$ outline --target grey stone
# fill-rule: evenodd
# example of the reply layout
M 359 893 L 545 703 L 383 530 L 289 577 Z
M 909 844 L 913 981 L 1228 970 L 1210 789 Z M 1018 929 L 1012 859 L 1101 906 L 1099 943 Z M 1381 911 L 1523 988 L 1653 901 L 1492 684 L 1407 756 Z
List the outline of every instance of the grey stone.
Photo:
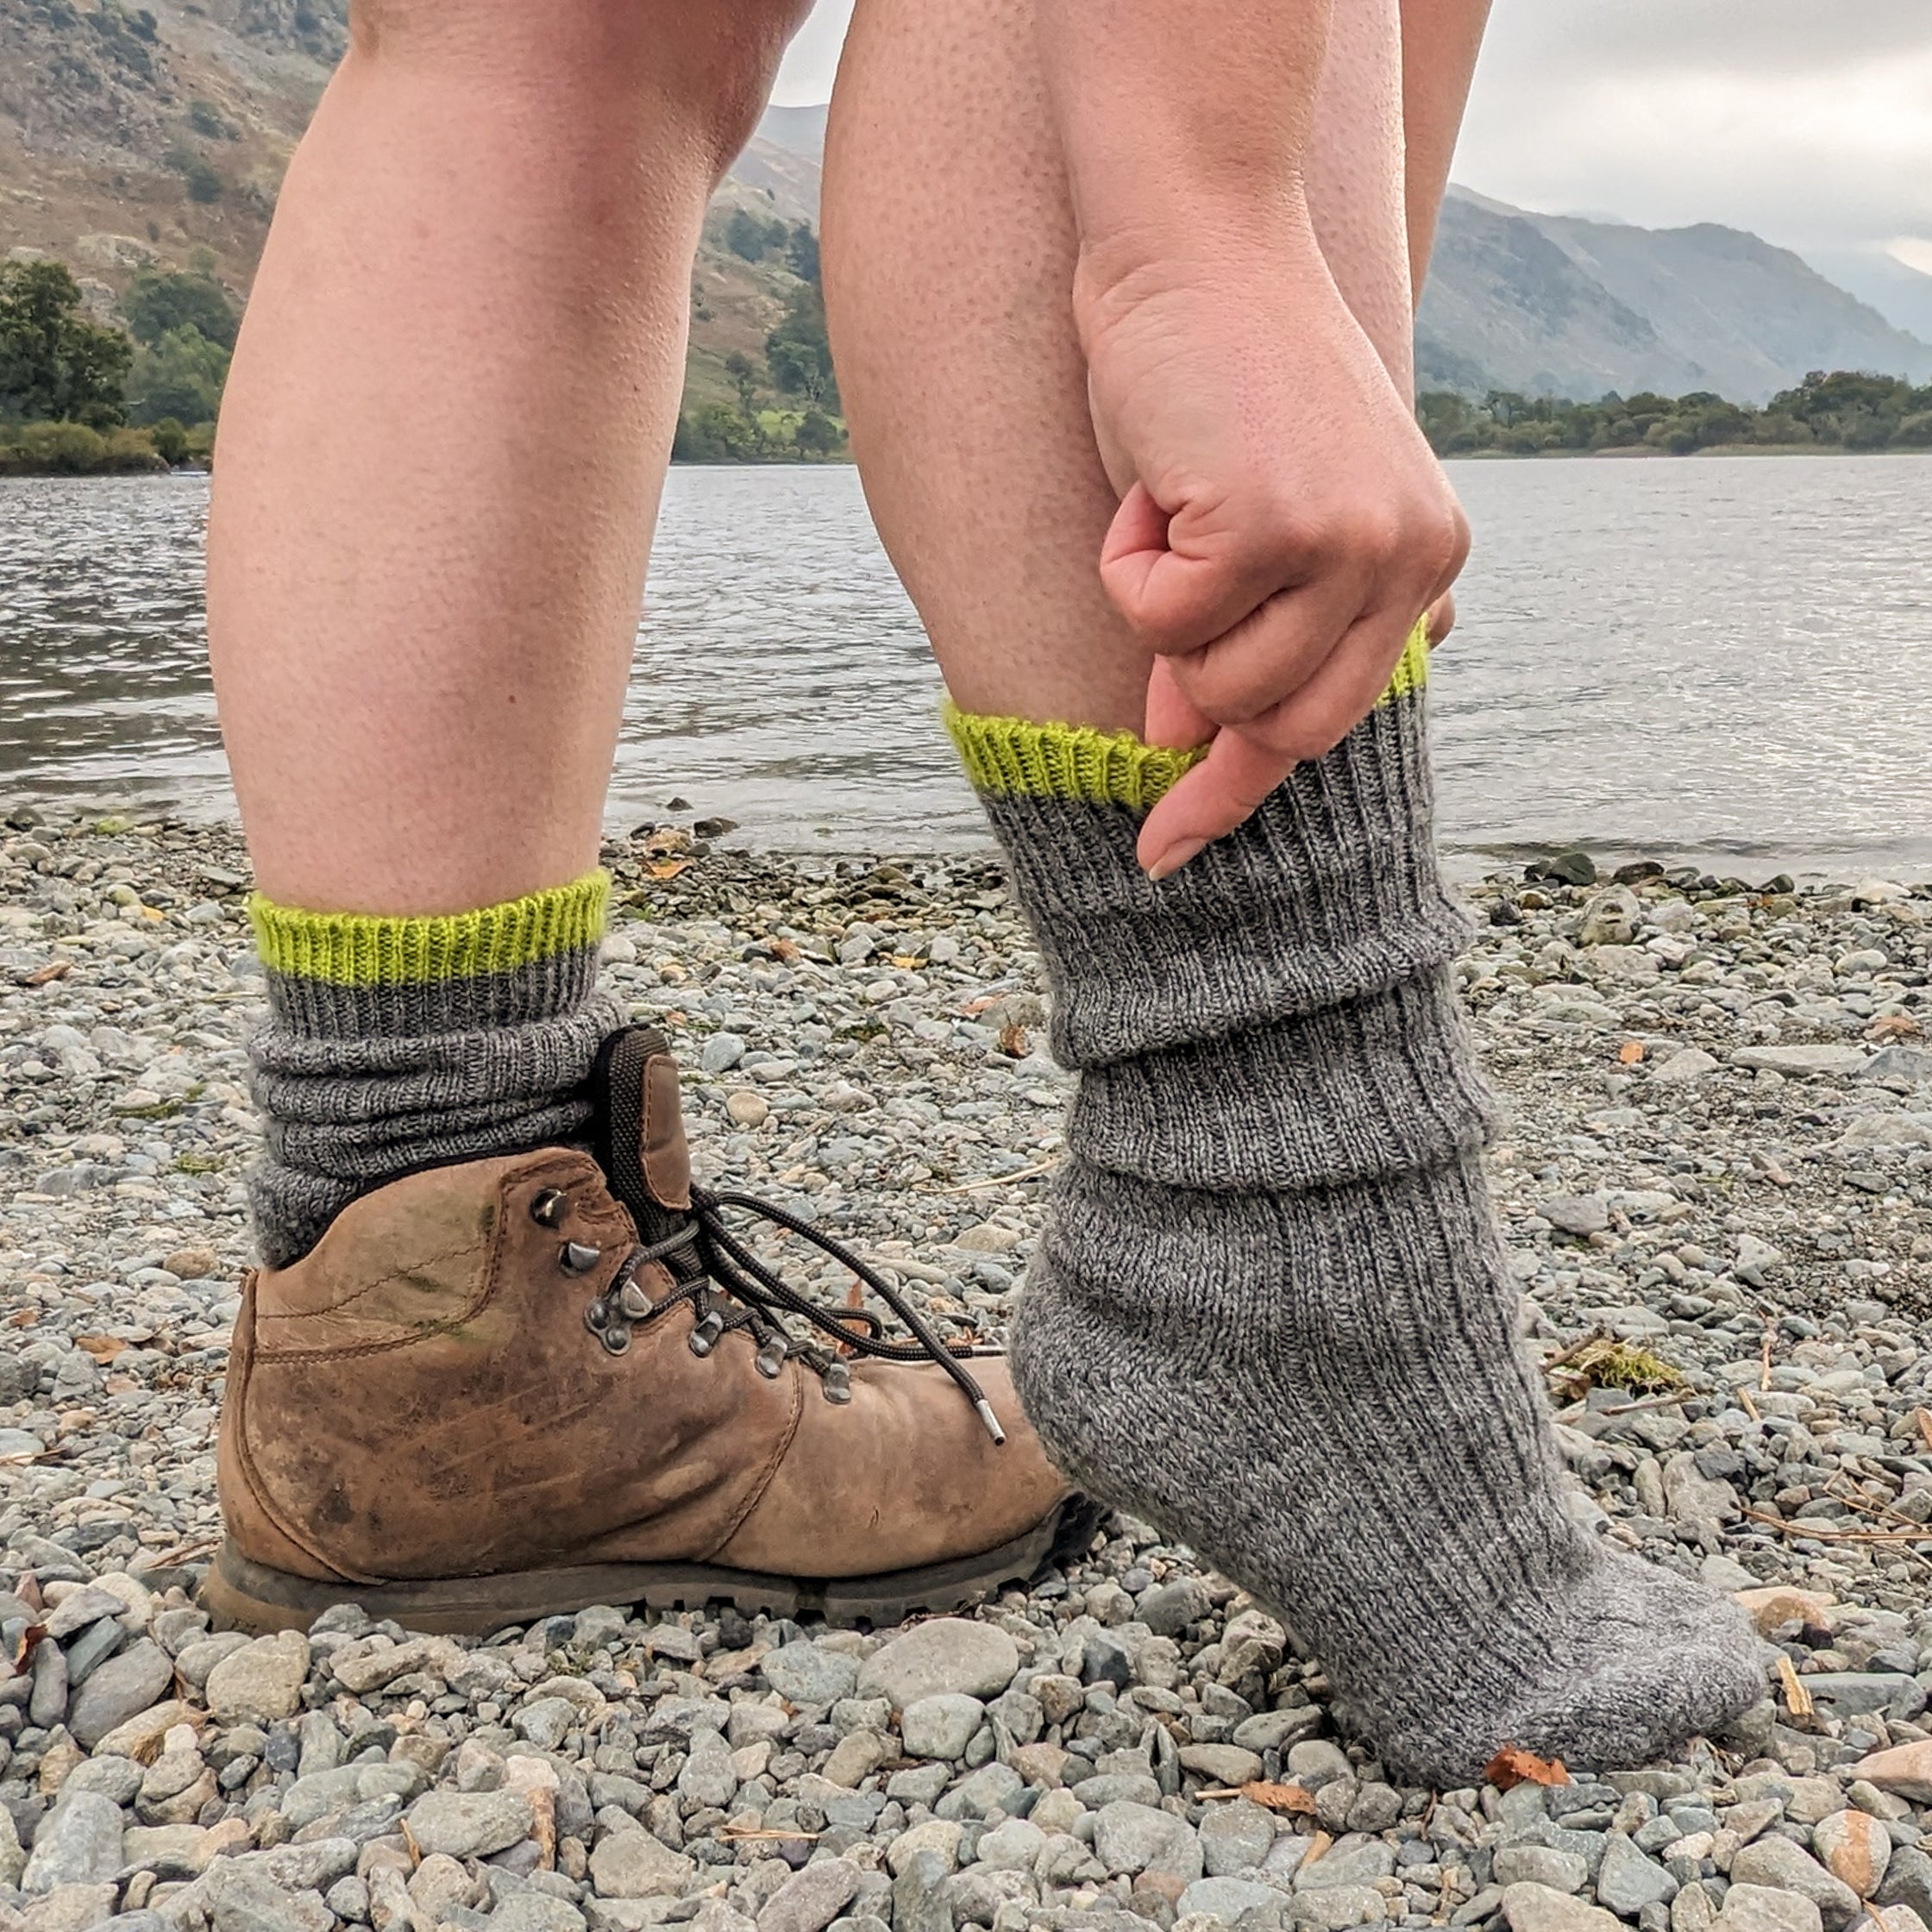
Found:
M 1236 1875 L 1257 1868 L 1273 1844 L 1276 1830 L 1271 1814 L 1247 1798 L 1207 1803 L 1197 1835 L 1202 1852 L 1205 1872 L 1210 1879 Z
M 617 1830 L 604 1838 L 589 1856 L 589 1878 L 598 1891 L 609 1898 L 641 1899 L 680 1895 L 695 1868 L 692 1860 L 667 1847 L 647 1831 L 638 1828 Z
M 582 1719 L 578 1705 L 566 1698 L 555 1696 L 535 1698 L 518 1710 L 511 1721 L 515 1731 L 541 1751 L 555 1751 Z
M 108 1920 L 114 1912 L 117 1888 L 110 1884 L 76 1884 L 59 1885 L 53 1891 L 32 1900 L 25 1911 L 9 1922 L 28 1932 L 87 1932 Z
M 690 1750 L 676 1782 L 679 1792 L 702 1805 L 722 1807 L 728 1805 L 737 1792 L 738 1782 L 732 1766 L 731 1749 L 721 1734 L 708 1729 L 693 1732 Z
M 303 1634 L 291 1630 L 257 1639 L 219 1660 L 209 1672 L 204 1684 L 210 1712 L 220 1723 L 249 1722 L 264 1725 L 291 1718 L 300 1709 L 302 1690 L 310 1664 L 310 1646 Z
M 1828 1716 L 1841 1717 L 1879 1712 L 1909 1721 L 1917 1716 L 1926 1705 L 1928 1694 L 1914 1676 L 1900 1672 L 1819 1672 L 1805 1676 L 1804 1687 Z
M 1695 1453 L 1685 1450 L 1672 1456 L 1663 1467 L 1662 1476 L 1665 1497 L 1673 1519 L 1678 1522 L 1721 1524 L 1735 1520 L 1741 1511 L 1735 1492 L 1728 1482 L 1706 1477 L 1697 1469 Z
M 1395 1849 L 1379 1838 L 1358 1834 L 1342 1837 L 1312 1864 L 1304 1862 L 1295 1875 L 1296 1891 L 1315 1891 L 1333 1885 L 1364 1885 L 1391 1875 L 1395 1869 Z
M 1225 1875 L 1204 1877 L 1187 1885 L 1176 1906 L 1178 1914 L 1202 1913 L 1233 1925 L 1245 1912 L 1279 1910 L 1288 1904 L 1282 1891 L 1255 1880 Z
M 235 1860 L 219 1859 L 195 1885 L 215 1932 L 331 1932 L 333 1916 L 317 1891 L 287 1891 L 275 1885 L 264 1873 L 243 1868 Z
M 824 1649 L 806 1640 L 797 1640 L 768 1653 L 761 1665 L 768 1685 L 794 1706 L 826 1707 L 851 1694 L 859 1680 L 857 1660 L 842 1653 Z
M 1197 1579 L 1182 1577 L 1146 1591 L 1136 1605 L 1135 1616 L 1157 1635 L 1174 1637 L 1208 1615 L 1211 1605 L 1206 1589 Z
M 997 1696 L 1007 1689 L 1019 1668 L 1019 1651 L 1012 1637 L 995 1626 L 957 1618 L 937 1618 L 888 1641 L 864 1663 L 857 1679 L 861 1695 L 886 1697 L 899 1710 L 925 1697 L 950 1693 L 985 1698 Z
M 1596 1881 L 1596 1894 L 1599 1904 L 1625 1917 L 1635 1918 L 1646 1904 L 1668 1904 L 1678 1891 L 1678 1881 L 1636 1847 L 1624 1832 L 1614 1829 L 1608 1834 Z
M 1324 1723 L 1324 1714 L 1320 1707 L 1311 1703 L 1298 1707 L 1258 1713 L 1236 1726 L 1232 1741 L 1245 1748 L 1262 1753 L 1271 1749 L 1283 1752 L 1310 1738 Z
M 1589 1870 L 1584 1859 L 1541 1845 L 1525 1843 L 1502 1847 L 1495 1853 L 1493 1862 L 1494 1883 L 1503 1887 L 1516 1884 L 1534 1884 L 1564 1892 L 1579 1892 L 1588 1882 Z
M 970 1742 L 986 1720 L 986 1708 L 978 1698 L 958 1693 L 941 1693 L 919 1698 L 902 1709 L 899 1731 L 907 1756 L 951 1760 L 963 1758 Z
M 1046 1842 L 1046 1835 L 1039 1827 L 1026 1818 L 1011 1818 L 980 1835 L 976 1854 L 978 1862 L 992 1868 L 1031 1871 Z
M 1546 1198 L 1537 1210 L 1555 1229 L 1580 1238 L 1608 1229 L 1609 1210 L 1606 1198 L 1601 1194 L 1580 1195 L 1559 1195 Z
M 1714 1932 L 1821 1932 L 1822 1918 L 1816 1903 L 1794 1891 L 1733 1880 L 1714 1922 Z
M 1531 1881 L 1506 1885 L 1502 1893 L 1501 1910 L 1511 1932 L 1622 1932 L 1621 1922 L 1610 1912 L 1552 1887 Z
M 521 1794 L 508 1791 L 465 1792 L 443 1789 L 423 1792 L 409 1808 L 405 1816 L 411 1833 L 425 1855 L 440 1852 L 458 1859 L 483 1856 L 505 1850 L 530 1835 L 533 1825 L 530 1803 Z
M 810 1863 L 781 1885 L 756 1919 L 759 1932 L 822 1932 L 856 1894 L 862 1876 L 858 1867 L 844 1859 L 835 1858 Z
M 566 1901 L 530 1889 L 505 1897 L 489 1916 L 490 1932 L 584 1932 L 586 1923 L 585 1914 Z
M 110 1757 L 89 1760 L 75 1766 L 60 1787 L 62 1797 L 83 1791 L 93 1791 L 123 1807 L 132 1803 L 141 1790 L 144 1773 L 141 1766 L 126 1758 Z
M 1844 1932 L 1861 1913 L 1858 1895 L 1790 1839 L 1771 1835 L 1742 1847 L 1734 1856 L 1730 1874 L 1734 1885 L 1773 1888 L 1808 1898 L 1818 1910 L 1825 1932 Z
M 80 1792 L 58 1803 L 40 1822 L 20 1885 L 28 1893 L 47 1893 L 59 1885 L 98 1884 L 112 1879 L 122 1867 L 123 1816 L 118 1806 L 97 1793 Z
M 1109 1873 L 1137 1874 L 1146 1870 L 1175 1876 L 1189 1882 L 1204 1875 L 1203 1851 L 1195 1835 L 1183 1820 L 1147 1805 L 1119 1801 L 1104 1806 L 1096 1814 L 1094 1841 L 1096 1855 Z
M 954 1819 L 982 1818 L 994 1807 L 1011 1814 L 1025 1783 L 1012 1767 L 994 1760 L 972 1772 L 946 1793 L 938 1808 L 940 1816 Z
M 895 1872 L 893 1888 L 893 1923 L 895 1932 L 956 1932 L 957 1920 L 947 1890 L 952 1866 L 932 1851 L 916 1854 Z
M 1310 1892 L 1295 1894 L 1289 1902 L 1289 1915 L 1295 1926 L 1308 1928 L 1308 1932 L 1346 1932 L 1349 1927 L 1380 1923 L 1387 1917 L 1387 1905 L 1380 1891 L 1367 1885 L 1339 1885 Z
M 1932 1925 L 1932 1857 L 1915 1846 L 1896 1847 L 1872 1898 L 1880 1904 L 1909 1906 L 1923 1920 Z
M 173 1662 L 160 1646 L 144 1638 L 98 1666 L 74 1696 L 67 1717 L 68 1728 L 82 1747 L 91 1749 L 112 1730 L 156 1704 L 173 1682 Z
M 1854 1045 L 1812 1044 L 1749 1046 L 1733 1051 L 1729 1057 L 1731 1065 L 1751 1070 L 1768 1069 L 1788 1076 L 1841 1076 L 1858 1074 L 1865 1068 L 1868 1057 L 1862 1048 Z

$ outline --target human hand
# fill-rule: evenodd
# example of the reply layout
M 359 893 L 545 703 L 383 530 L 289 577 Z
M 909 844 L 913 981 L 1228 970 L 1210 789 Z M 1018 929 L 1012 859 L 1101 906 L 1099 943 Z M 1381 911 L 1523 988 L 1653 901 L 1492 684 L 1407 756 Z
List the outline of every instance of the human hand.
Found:
M 1208 247 L 1110 275 L 1084 260 L 1076 293 L 1097 440 L 1122 501 L 1102 549 L 1100 574 L 1110 599 L 1155 653 L 1144 736 L 1151 743 L 1209 750 L 1149 814 L 1139 837 L 1140 862 L 1164 877 L 1245 819 L 1298 762 L 1329 750 L 1374 706 L 1421 612 L 1430 612 L 1432 642 L 1453 619 L 1446 595 L 1467 553 L 1467 527 L 1444 474 L 1374 349 L 1340 299 L 1312 237 L 1289 224 L 1276 236 Z

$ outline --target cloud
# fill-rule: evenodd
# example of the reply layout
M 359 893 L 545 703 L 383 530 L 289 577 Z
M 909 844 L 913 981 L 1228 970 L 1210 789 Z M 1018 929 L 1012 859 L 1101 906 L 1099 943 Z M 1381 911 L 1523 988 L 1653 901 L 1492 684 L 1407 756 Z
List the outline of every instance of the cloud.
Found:
M 1797 248 L 1855 245 L 1932 229 L 1932 12 L 1919 0 L 1863 0 L 1857 8 L 1824 9 L 1813 0 L 1710 0 L 1692 9 L 1678 0 L 1501 0 L 1479 70 L 1456 166 L 1458 178 L 1497 197 L 1546 210 L 1609 209 L 1647 226 L 1723 221 Z

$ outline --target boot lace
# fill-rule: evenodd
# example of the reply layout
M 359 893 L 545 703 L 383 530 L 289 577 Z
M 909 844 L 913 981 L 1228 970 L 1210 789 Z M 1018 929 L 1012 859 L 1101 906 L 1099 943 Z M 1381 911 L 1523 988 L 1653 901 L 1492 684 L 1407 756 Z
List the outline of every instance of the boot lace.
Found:
M 967 1397 L 996 1444 L 1007 1440 L 997 1416 L 962 1358 L 1001 1352 L 988 1346 L 947 1343 L 890 1283 L 840 1241 L 789 1211 L 749 1194 L 691 1188 L 691 1215 L 664 1239 L 631 1245 L 607 1286 L 586 1310 L 585 1322 L 612 1355 L 626 1352 L 634 1332 L 688 1304 L 695 1318 L 688 1345 L 693 1355 L 708 1357 L 725 1333 L 748 1328 L 760 1345 L 755 1361 L 760 1373 L 775 1379 L 789 1359 L 801 1357 L 819 1377 L 826 1400 L 842 1403 L 852 1399 L 847 1353 L 896 1363 L 931 1362 L 940 1367 Z M 914 1339 L 906 1341 L 888 1339 L 881 1320 L 866 1309 L 823 1308 L 788 1284 L 725 1225 L 724 1210 L 750 1214 L 800 1238 L 850 1270 L 880 1298 Z M 636 1278 L 645 1266 L 672 1262 L 676 1286 L 654 1302 Z M 567 1241 L 562 1263 L 568 1272 L 586 1272 L 601 1258 L 599 1251 Z M 782 1317 L 799 1316 L 835 1343 L 837 1352 L 790 1332 Z

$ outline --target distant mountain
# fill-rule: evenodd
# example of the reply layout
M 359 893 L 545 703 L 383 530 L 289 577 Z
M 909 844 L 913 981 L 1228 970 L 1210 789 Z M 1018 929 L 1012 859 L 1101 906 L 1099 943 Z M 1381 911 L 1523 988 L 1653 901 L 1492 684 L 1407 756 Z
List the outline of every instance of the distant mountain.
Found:
M 1797 255 L 1746 232 L 1710 223 L 1659 231 L 1607 221 L 1532 214 L 1456 187 L 1447 199 L 1418 326 L 1417 367 L 1421 385 L 1473 391 L 1494 387 L 1591 399 L 1609 391 L 1676 394 L 1708 389 L 1734 401 L 1760 403 L 1815 369 L 1856 369 L 1924 380 L 1932 376 L 1932 348 L 1822 277 Z

